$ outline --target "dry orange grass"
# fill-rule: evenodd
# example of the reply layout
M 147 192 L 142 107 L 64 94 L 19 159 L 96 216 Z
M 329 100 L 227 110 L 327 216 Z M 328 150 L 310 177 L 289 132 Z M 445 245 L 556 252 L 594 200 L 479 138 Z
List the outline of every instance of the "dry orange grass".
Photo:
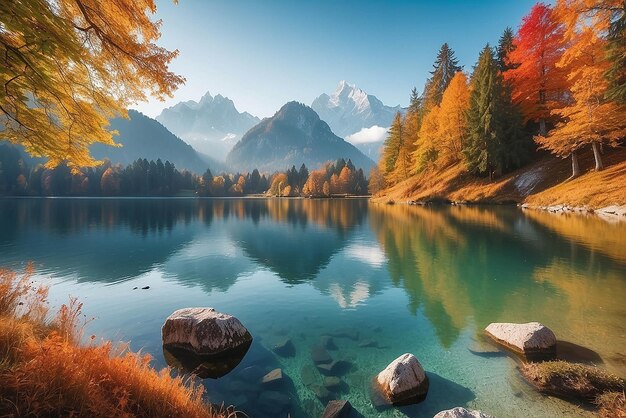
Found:
M 111 344 L 80 346 L 78 342 L 82 327 L 80 311 L 81 305 L 74 300 L 63 306 L 55 317 L 46 321 L 46 289 L 31 285 L 32 267 L 21 276 L 0 268 L 0 417 L 29 416 L 150 417 L 224 417 L 227 413 L 215 410 L 203 402 L 202 387 L 191 382 L 185 382 L 179 377 L 172 377 L 168 369 L 158 372 L 150 366 L 150 357 L 115 347 Z
M 572 180 L 568 179 L 571 173 L 570 159 L 560 159 L 550 156 L 544 157 L 534 163 L 499 178 L 492 182 L 487 179 L 479 178 L 466 173 L 462 163 L 427 170 L 373 197 L 374 202 L 385 202 L 391 200 L 398 202 L 423 201 L 434 199 L 444 199 L 455 201 L 500 203 L 509 202 L 527 203 L 536 206 L 545 206 L 561 204 L 572 206 L 587 206 L 592 209 L 613 205 L 626 205 L 626 147 L 607 150 L 604 156 L 605 170 L 598 172 L 593 170 L 593 156 L 590 150 L 586 150 L 580 154 L 579 159 L 582 175 Z M 538 173 L 533 189 L 526 191 L 517 186 L 517 180 L 530 173 Z

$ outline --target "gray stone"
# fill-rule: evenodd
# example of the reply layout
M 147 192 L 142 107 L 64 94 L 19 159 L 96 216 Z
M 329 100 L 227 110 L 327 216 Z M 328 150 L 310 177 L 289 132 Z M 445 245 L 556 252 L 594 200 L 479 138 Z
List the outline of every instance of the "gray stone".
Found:
M 329 401 L 323 413 L 322 418 L 345 418 L 349 416 L 352 409 L 351 405 L 348 401 L 344 400 L 333 400 Z
M 328 363 L 332 362 L 332 358 L 325 348 L 317 346 L 311 348 L 311 357 L 314 363 L 317 364 L 321 364 Z
M 274 345 L 273 350 L 275 353 L 283 357 L 291 357 L 295 356 L 295 347 L 292 342 L 290 338 L 284 338 L 279 341 Z
M 541 358 L 543 359 L 552 358 L 556 355 L 556 336 L 550 329 L 537 322 L 520 324 L 514 323 L 493 323 L 487 326 L 485 330 L 486 334 L 499 344 L 519 354 L 522 354 L 530 359 Z
M 283 374 L 281 369 L 279 368 L 273 370 L 268 373 L 261 379 L 261 383 L 265 385 L 273 385 L 278 384 L 283 382 Z
M 391 363 L 375 377 L 373 384 L 375 393 L 379 394 L 386 403 L 394 405 L 407 405 L 420 402 L 425 399 L 428 391 L 429 381 L 420 363 L 414 355 L 408 353 L 399 357 Z
M 237 318 L 227 314 L 218 312 L 212 308 L 186 308 L 175 311 L 167 318 L 162 328 L 162 338 L 164 347 L 170 346 L 189 350 L 196 354 L 203 355 L 219 355 L 238 350 L 247 350 L 252 342 L 252 337 L 248 331 Z
M 483 412 L 475 410 L 469 410 L 461 407 L 457 407 L 452 409 L 442 411 L 436 414 L 433 418 L 494 418 L 493 416 L 485 414 Z

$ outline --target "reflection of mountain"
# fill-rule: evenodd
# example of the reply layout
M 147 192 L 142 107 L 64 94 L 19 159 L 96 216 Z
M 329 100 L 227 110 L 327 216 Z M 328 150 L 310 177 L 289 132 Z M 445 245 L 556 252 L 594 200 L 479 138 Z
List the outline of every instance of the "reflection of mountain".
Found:
M 346 236 L 352 227 L 361 223 L 367 208 L 367 202 L 357 200 L 348 201 L 346 205 L 334 205 L 322 200 L 270 200 L 251 203 L 248 209 L 256 207 L 256 219 L 254 223 L 236 223 L 229 228 L 233 241 L 237 242 L 250 258 L 273 271 L 288 283 L 293 284 L 315 278 L 321 268 L 327 265 L 332 256 L 346 244 Z M 338 212 L 342 210 L 347 216 L 341 216 Z
M 537 224 L 515 209 L 500 209 L 469 207 L 426 208 L 422 207 L 392 207 L 375 205 L 370 208 L 369 221 L 389 259 L 388 266 L 392 281 L 405 289 L 409 297 L 411 310 L 415 312 L 420 308 L 433 324 L 442 344 L 448 347 L 457 339 L 461 330 L 473 321 L 479 330 L 490 322 L 499 321 L 523 322 L 535 320 L 550 324 L 565 334 L 577 338 L 577 342 L 593 346 L 606 338 L 590 328 L 589 318 L 602 302 L 607 300 L 606 287 L 616 294 L 626 294 L 626 281 L 615 279 L 625 268 L 604 255 L 607 251 L 571 242 Z M 611 306 L 611 317 L 620 316 L 621 307 Z M 555 307 L 561 307 L 564 311 L 555 314 Z M 557 216 L 554 221 L 566 229 Z M 573 223 L 572 228 L 580 230 L 580 225 Z M 587 314 L 576 314 L 575 309 L 579 309 Z

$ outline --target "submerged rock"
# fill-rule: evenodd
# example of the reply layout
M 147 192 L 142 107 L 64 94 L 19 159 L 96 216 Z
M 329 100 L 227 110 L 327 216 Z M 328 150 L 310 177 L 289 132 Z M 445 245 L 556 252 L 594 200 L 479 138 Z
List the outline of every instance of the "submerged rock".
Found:
M 325 348 L 318 346 L 316 346 L 311 348 L 311 358 L 315 364 L 320 364 L 329 363 L 333 361 L 332 358 Z
M 328 375 L 341 375 L 346 373 L 350 369 L 352 365 L 350 362 L 343 360 L 335 360 L 328 363 L 318 364 L 317 367 L 323 374 Z
M 300 372 L 300 380 L 304 386 L 311 386 L 319 381 L 317 373 L 313 367 L 309 365 L 305 365 Z
M 273 351 L 277 354 L 283 357 L 291 357 L 295 356 L 295 348 L 290 338 L 285 338 L 274 344 Z
M 374 378 L 373 387 L 374 404 L 379 405 L 385 403 L 395 405 L 406 405 L 418 403 L 425 399 L 428 391 L 429 381 L 420 363 L 414 355 L 406 353 L 395 360 L 390 364 Z
M 290 406 L 290 398 L 286 395 L 279 392 L 273 391 L 264 391 L 259 397 L 257 402 L 260 407 L 265 411 L 270 413 L 275 416 L 282 412 Z
M 174 347 L 188 350 L 199 355 L 218 355 L 241 349 L 247 351 L 252 341 L 252 336 L 238 319 L 228 314 L 218 312 L 212 308 L 186 308 L 175 311 L 167 318 L 162 328 L 162 338 L 164 347 Z
M 526 324 L 506 323 L 493 323 L 487 326 L 485 330 L 487 335 L 495 341 L 505 347 L 519 354 L 523 355 L 529 360 L 554 358 L 556 354 L 556 336 L 550 329 L 537 322 L 524 323 Z
M 278 384 L 283 382 L 283 374 L 281 369 L 279 368 L 273 370 L 268 373 L 261 379 L 261 383 L 265 385 L 273 385 Z
M 475 410 L 469 410 L 461 407 L 457 407 L 452 409 L 442 411 L 436 414 L 433 418 L 494 418 L 493 416 L 485 414 L 483 412 Z
M 345 418 L 349 416 L 352 409 L 351 405 L 348 401 L 344 400 L 333 400 L 329 401 L 323 413 L 322 418 Z
M 375 340 L 371 339 L 367 339 L 362 341 L 357 345 L 361 348 L 374 348 L 378 347 L 378 342 Z
M 321 337 L 320 338 L 320 346 L 328 350 L 336 350 L 338 349 L 334 342 L 333 337 L 329 336 L 323 336 Z
M 335 376 L 329 376 L 324 378 L 324 383 L 323 383 L 325 387 L 331 390 L 337 388 L 341 386 L 342 382 L 340 378 Z
M 314 385 L 310 388 L 317 398 L 324 402 L 329 400 L 333 398 L 333 395 L 326 387 L 318 385 Z

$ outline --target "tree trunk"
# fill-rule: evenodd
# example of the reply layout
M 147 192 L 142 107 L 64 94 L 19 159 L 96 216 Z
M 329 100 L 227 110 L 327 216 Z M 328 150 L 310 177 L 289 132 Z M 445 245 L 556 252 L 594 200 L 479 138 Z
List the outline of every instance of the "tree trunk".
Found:
M 574 178 L 579 176 L 580 174 L 580 170 L 578 162 L 578 158 L 576 152 L 577 151 L 572 151 L 571 155 L 572 161 L 572 174 L 571 178 Z
M 595 169 L 596 171 L 600 171 L 604 168 L 599 148 L 597 142 L 592 142 L 592 147 L 594 155 L 595 161 Z
M 539 135 L 542 136 L 546 136 L 547 133 L 546 128 L 546 122 L 543 118 L 539 120 Z

